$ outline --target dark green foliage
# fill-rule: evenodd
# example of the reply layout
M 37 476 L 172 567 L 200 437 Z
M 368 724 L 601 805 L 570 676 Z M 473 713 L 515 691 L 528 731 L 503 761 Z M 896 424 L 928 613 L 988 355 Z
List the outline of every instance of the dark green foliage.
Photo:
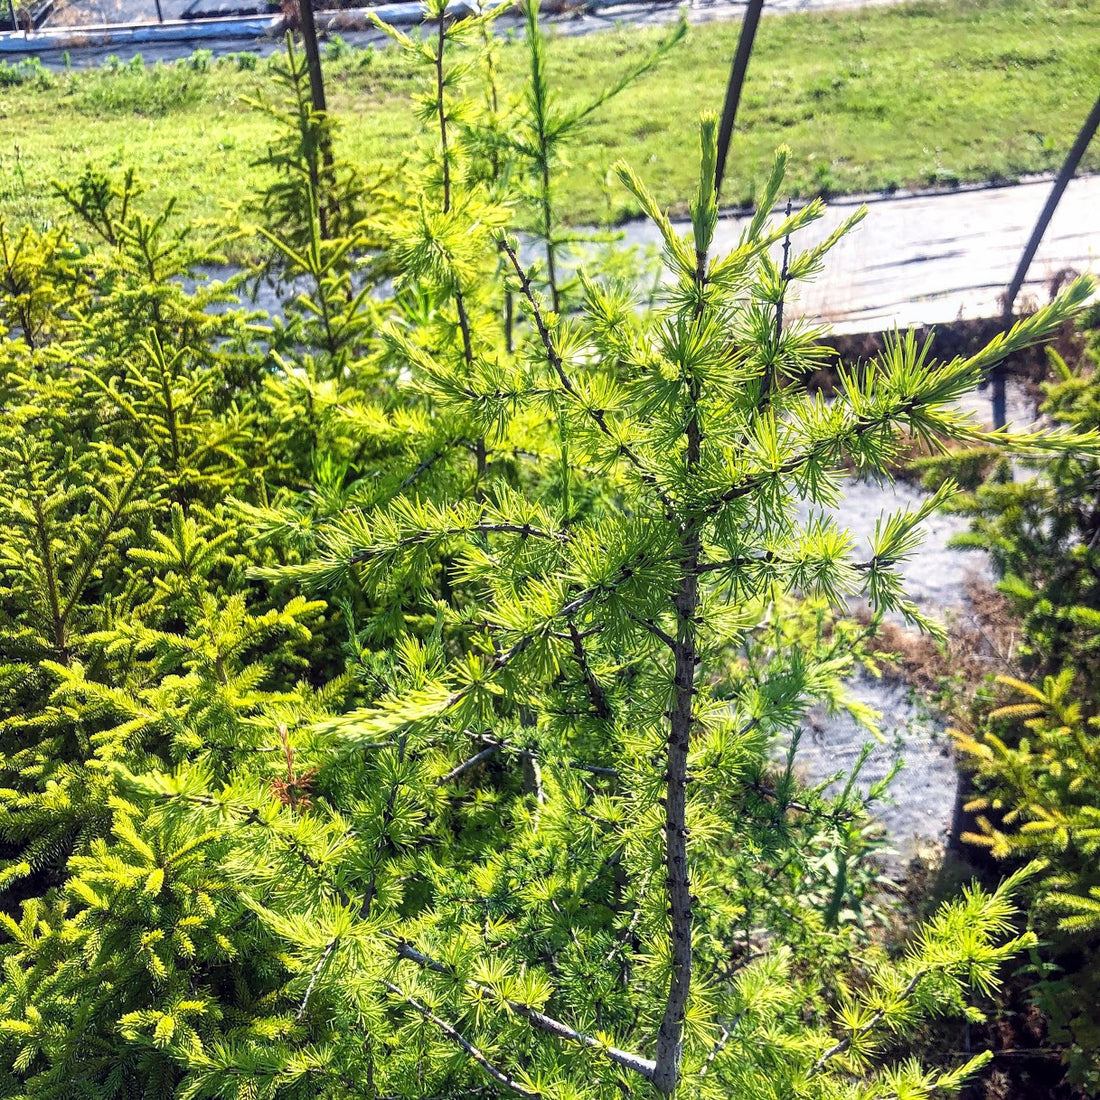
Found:
M 275 175 L 262 197 L 257 197 L 253 212 L 263 220 L 259 231 L 281 243 L 284 254 L 288 249 L 307 250 L 313 246 L 311 235 L 315 222 L 322 237 L 328 239 L 351 235 L 360 250 L 379 248 L 379 242 L 367 235 L 366 216 L 376 216 L 379 200 L 388 198 L 376 180 L 370 186 L 353 166 L 333 158 L 332 151 L 336 144 L 336 119 L 314 111 L 310 96 L 308 66 L 305 56 L 296 50 L 292 36 L 287 35 L 285 52 L 273 56 L 271 65 L 281 99 L 274 104 L 252 99 L 248 101 L 269 115 L 279 128 L 280 137 L 259 163 L 273 171 Z M 301 273 L 292 265 L 287 274 L 292 278 Z
M 22 59 L 14 64 L 0 59 L 0 87 L 9 87 L 32 83 L 41 88 L 47 88 L 52 87 L 55 81 L 52 73 L 42 65 L 40 59 L 36 57 Z
M 1059 455 L 1012 478 L 994 476 L 961 503 L 975 519 L 966 543 L 987 548 L 1003 577 L 999 586 L 1021 618 L 1020 659 L 1025 670 L 1036 677 L 1035 684 L 1004 678 L 1011 695 L 998 708 L 977 715 L 967 733 L 956 736 L 974 778 L 975 792 L 969 809 L 977 814 L 977 831 L 967 839 L 1012 862 L 1041 856 L 1048 864 L 1035 887 L 1038 925 L 1050 937 L 1033 993 L 1051 1021 L 1051 1038 L 1064 1046 L 1071 1081 L 1091 1091 L 1100 1086 L 1100 1015 L 1096 1012 L 1100 938 L 1100 654 L 1100 466 L 1091 455 Z M 1086 431 L 1100 427 L 1100 377 L 1097 373 L 1098 320 L 1095 310 L 1084 321 L 1089 343 L 1081 363 L 1072 370 L 1052 351 L 1053 380 L 1045 384 L 1044 411 L 1055 423 Z
M 196 51 L 191 57 L 177 62 L 161 63 L 146 66 L 140 53 L 125 63 L 110 57 L 101 69 L 91 71 L 86 79 L 73 86 L 70 103 L 81 114 L 98 118 L 114 114 L 151 118 L 161 118 L 188 104 L 196 104 L 210 98 L 211 79 L 209 69 L 210 51 Z
M 1020 617 L 1025 635 L 1020 652 L 1026 670 L 1041 674 L 1072 667 L 1078 671 L 1077 689 L 1093 701 L 1100 699 L 1100 465 L 1093 456 L 1070 453 L 1046 460 L 1040 465 L 1026 465 L 1012 477 L 993 476 L 960 506 L 975 518 L 973 531 L 959 543 L 987 548 L 1002 579 L 999 585 Z M 1071 369 L 1054 351 L 1049 352 L 1054 377 L 1043 386 L 1045 398 L 1040 410 L 1054 422 L 1082 432 L 1100 428 L 1100 373 L 1096 372 L 1100 345 L 1100 316 L 1086 323 L 1090 343 L 1079 365 Z

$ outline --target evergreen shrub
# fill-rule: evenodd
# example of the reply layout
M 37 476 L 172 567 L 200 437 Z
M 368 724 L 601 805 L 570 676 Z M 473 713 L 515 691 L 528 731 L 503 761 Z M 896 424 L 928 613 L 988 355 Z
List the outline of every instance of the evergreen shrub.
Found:
M 994 472 L 970 495 L 959 501 L 960 509 L 973 517 L 972 531 L 957 541 L 989 550 L 1001 579 L 998 585 L 1020 617 L 1024 635 L 1019 654 L 1026 670 L 1044 674 L 1071 667 L 1079 671 L 1077 690 L 1095 701 L 1100 691 L 1100 464 L 1088 453 L 1067 453 L 1040 463 L 1022 463 L 1013 477 Z M 1039 412 L 1056 425 L 1083 432 L 1100 429 L 1100 315 L 1095 306 L 1083 322 L 1088 339 L 1080 362 L 1071 368 L 1054 350 L 1048 350 L 1053 377 L 1042 385 L 1044 396 Z
M 1047 866 L 1034 885 L 1037 924 L 1046 941 L 1032 991 L 1051 1024 L 1051 1040 L 1064 1048 L 1071 1081 L 1091 1091 L 1100 1086 L 1100 1015 L 1096 1011 L 1100 915 L 1100 830 L 1100 465 L 1092 455 L 1066 453 L 1042 463 L 1028 463 L 1012 477 L 999 471 L 958 503 L 974 520 L 965 543 L 988 549 L 1001 575 L 999 586 L 1020 618 L 1019 663 L 1034 683 L 1003 677 L 1000 704 L 977 714 L 956 740 L 974 777 L 974 794 L 968 808 L 977 817 L 969 840 L 1014 865 L 1039 857 Z M 1087 432 L 1100 426 L 1100 377 L 1097 373 L 1100 320 L 1095 308 L 1083 319 L 1088 341 L 1080 363 L 1071 368 L 1051 350 L 1052 379 L 1044 384 L 1045 400 L 1040 410 L 1056 424 Z

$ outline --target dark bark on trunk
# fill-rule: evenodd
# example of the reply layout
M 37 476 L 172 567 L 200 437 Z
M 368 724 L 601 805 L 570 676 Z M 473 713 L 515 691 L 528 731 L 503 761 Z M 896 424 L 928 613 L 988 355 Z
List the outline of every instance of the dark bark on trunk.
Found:
M 324 114 L 327 110 L 325 91 L 312 0 L 299 0 L 300 23 L 309 76 L 312 106 L 314 111 Z
M 698 565 L 701 548 L 698 527 L 693 524 L 686 533 L 684 570 L 675 600 L 677 623 L 673 704 L 668 741 L 665 831 L 667 884 L 671 920 L 672 950 L 672 976 L 664 1014 L 658 1033 L 654 1085 L 663 1095 L 671 1095 L 679 1080 L 683 1043 L 683 1029 L 692 976 L 692 901 L 687 852 L 687 806 L 688 760 L 693 719 L 696 661 L 696 613 L 698 606 Z M 692 450 L 691 431 L 689 427 L 689 463 Z
M 311 105 L 314 112 L 323 115 L 327 114 L 326 97 L 312 0 L 299 0 L 300 25 L 306 57 L 310 87 Z M 335 183 L 334 172 L 334 160 L 329 133 L 326 128 L 321 135 L 321 153 L 324 182 L 327 186 L 328 194 L 324 194 L 318 188 L 318 214 L 322 239 L 329 239 L 332 223 L 332 216 L 335 212 L 332 190 Z
M 658 1034 L 653 1084 L 663 1095 L 670 1096 L 679 1082 L 683 1048 L 684 1021 L 691 987 L 693 946 L 692 938 L 693 914 L 687 847 L 688 834 L 687 817 L 688 762 L 694 718 L 695 677 L 698 658 L 696 641 L 699 600 L 699 565 L 702 554 L 702 519 L 689 515 L 683 520 L 683 556 L 679 586 L 673 600 L 676 613 L 676 626 L 673 699 L 668 739 L 665 830 L 667 887 L 670 907 L 672 970 L 669 992 Z M 689 474 L 698 467 L 701 455 L 702 433 L 698 415 L 700 387 L 694 379 L 689 384 L 685 461 Z M 701 284 L 705 278 L 705 256 L 699 256 L 696 277 Z

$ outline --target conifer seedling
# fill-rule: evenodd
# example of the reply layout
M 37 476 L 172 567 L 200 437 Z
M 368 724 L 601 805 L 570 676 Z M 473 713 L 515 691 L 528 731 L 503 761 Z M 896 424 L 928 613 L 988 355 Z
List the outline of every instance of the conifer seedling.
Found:
M 315 559 L 290 574 L 319 589 L 350 581 L 401 617 L 435 608 L 435 629 L 398 640 L 398 681 L 369 707 L 334 717 L 318 727 L 330 767 L 357 760 L 370 793 L 309 858 L 321 896 L 272 899 L 255 909 L 301 958 L 299 1020 L 339 1012 L 347 1030 L 335 1058 L 406 1096 L 455 1088 L 461 1060 L 495 1088 L 529 1096 L 607 1095 L 640 1089 L 664 1096 L 915 1097 L 958 1088 L 983 1056 L 946 1071 L 886 1056 L 893 1037 L 936 1010 L 965 1011 L 965 989 L 991 990 L 1000 964 L 1028 940 L 1011 932 L 1013 878 L 992 894 L 971 888 L 926 925 L 899 959 L 869 951 L 857 966 L 828 960 L 841 904 L 834 895 L 816 912 L 801 899 L 813 846 L 862 811 L 850 788 L 838 803 L 798 789 L 791 768 L 773 764 L 775 745 L 792 744 L 811 700 L 837 701 L 855 649 L 844 635 L 785 647 L 780 620 L 797 596 L 836 605 L 852 594 L 927 629 L 936 629 L 905 596 L 898 566 L 918 543 L 920 524 L 954 492 L 950 483 L 917 508 L 882 517 L 868 546 L 857 548 L 835 515 L 848 469 L 885 479 L 904 433 L 936 447 L 943 439 L 996 440 L 953 404 L 1007 354 L 1054 331 L 1092 292 L 1087 279 L 975 355 L 938 364 L 908 335 L 861 369 L 842 369 L 834 400 L 787 384 L 823 358 L 815 327 L 781 321 L 789 286 L 820 273 L 828 249 L 864 215 L 861 210 L 823 241 L 777 265 L 771 252 L 823 214 L 820 201 L 771 222 L 787 154 L 780 152 L 757 213 L 730 255 L 713 257 L 715 121 L 704 119 L 690 235 L 681 238 L 631 168 L 617 173 L 661 231 L 670 289 L 654 316 L 640 316 L 622 286 L 586 279 L 584 316 L 558 316 L 542 298 L 512 239 L 496 236 L 528 327 L 516 355 L 486 340 L 455 356 L 392 329 L 392 354 L 405 357 L 405 386 L 440 413 L 471 424 L 482 443 L 469 478 L 430 498 L 410 483 L 380 506 L 345 510 L 324 527 Z M 557 443 L 528 458 L 543 471 L 517 486 L 484 477 L 484 457 L 513 442 L 517 424 L 549 420 Z M 1013 442 L 1036 451 L 1067 446 L 1067 437 L 1033 435 Z M 182 798 L 196 780 L 184 775 L 161 783 L 161 796 Z M 441 572 L 445 590 L 473 594 L 458 607 L 438 598 Z M 417 1071 L 407 1041 L 429 1052 Z

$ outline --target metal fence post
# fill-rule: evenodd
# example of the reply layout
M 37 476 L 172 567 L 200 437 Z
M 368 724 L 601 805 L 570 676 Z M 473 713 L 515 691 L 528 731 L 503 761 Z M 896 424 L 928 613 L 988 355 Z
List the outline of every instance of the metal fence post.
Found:
M 1023 253 L 1004 298 L 1003 321 L 1006 326 L 1012 322 L 1015 301 L 1050 221 L 1092 138 L 1100 126 L 1100 97 L 1098 97 L 1063 164 Z M 1006 420 L 1005 374 L 999 366 L 993 371 L 992 386 L 992 414 L 995 428 L 1004 428 Z
M 735 55 L 732 65 L 718 134 L 715 188 L 716 199 L 720 193 L 730 143 L 738 110 L 739 102 L 753 46 L 757 28 L 764 5 L 764 0 L 748 0 Z

